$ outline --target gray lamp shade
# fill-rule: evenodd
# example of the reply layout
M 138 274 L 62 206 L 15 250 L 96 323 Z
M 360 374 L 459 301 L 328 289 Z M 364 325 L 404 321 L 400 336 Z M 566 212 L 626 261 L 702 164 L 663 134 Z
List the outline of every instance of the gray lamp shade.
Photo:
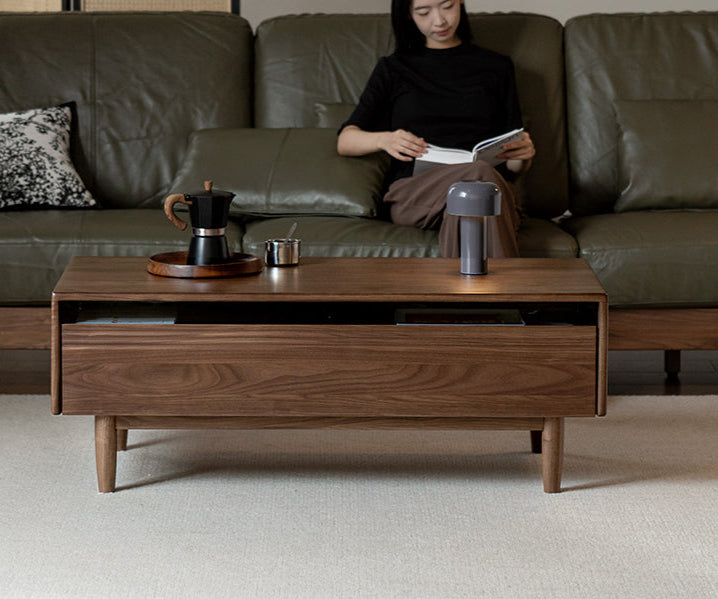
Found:
M 476 217 L 495 216 L 501 214 L 501 193 L 499 187 L 492 182 L 473 180 L 457 182 L 451 185 L 447 193 L 447 212 L 456 216 Z

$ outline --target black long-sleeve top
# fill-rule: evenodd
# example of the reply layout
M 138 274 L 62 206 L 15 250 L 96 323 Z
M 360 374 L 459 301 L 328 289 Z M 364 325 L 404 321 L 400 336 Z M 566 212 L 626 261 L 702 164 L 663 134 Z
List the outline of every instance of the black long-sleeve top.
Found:
M 522 122 L 515 83 L 513 62 L 508 57 L 472 44 L 465 43 L 453 48 L 443 49 L 424 48 L 412 53 L 396 53 L 380 59 L 371 75 L 354 112 L 342 126 L 354 125 L 366 131 L 376 131 L 404 129 L 435 145 L 471 150 L 478 141 L 499 135 L 522 126 Z M 413 162 L 404 162 L 393 159 L 387 185 L 395 180 L 413 174 Z

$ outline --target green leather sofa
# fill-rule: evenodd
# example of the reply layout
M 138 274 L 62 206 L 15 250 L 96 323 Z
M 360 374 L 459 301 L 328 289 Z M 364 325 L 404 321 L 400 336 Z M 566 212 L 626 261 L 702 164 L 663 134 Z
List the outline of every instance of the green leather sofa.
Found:
M 303 255 L 372 256 L 438 256 L 437 233 L 392 225 L 381 206 L 384 157 L 346 158 L 335 154 L 336 129 L 354 105 L 377 58 L 393 50 L 388 15 L 297 15 L 269 19 L 253 33 L 245 20 L 232 15 L 205 13 L 69 13 L 43 15 L 0 14 L 0 113 L 75 101 L 79 128 L 73 137 L 72 159 L 100 209 L 0 211 L 0 347 L 47 347 L 47 305 L 55 282 L 72 255 L 146 255 L 188 247 L 188 237 L 171 226 L 159 207 L 168 193 L 195 191 L 206 178 L 235 194 L 227 235 L 233 250 L 260 254 L 266 238 L 283 236 L 295 221 Z M 709 136 L 718 119 L 718 13 L 608 14 L 576 17 L 564 25 L 549 17 L 532 14 L 498 13 L 470 16 L 476 42 L 513 57 L 526 127 L 530 130 L 539 154 L 519 190 L 524 216 L 519 238 L 523 257 L 584 257 L 608 290 L 610 305 L 610 349 L 718 349 L 718 191 L 712 171 L 697 177 L 686 150 L 708 152 L 701 165 L 717 158 Z M 707 129 L 706 144 L 690 138 Z

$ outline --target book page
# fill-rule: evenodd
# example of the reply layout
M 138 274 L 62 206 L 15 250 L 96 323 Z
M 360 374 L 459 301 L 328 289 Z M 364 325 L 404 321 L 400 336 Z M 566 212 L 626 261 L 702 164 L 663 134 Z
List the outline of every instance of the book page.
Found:
M 414 163 L 413 176 L 441 165 L 450 164 L 462 164 L 472 161 L 472 153 L 465 150 L 450 148 L 445 148 L 429 144 L 426 153 L 420 157 L 415 159 Z
M 419 158 L 416 159 L 419 160 L 444 164 L 459 164 L 473 161 L 472 160 L 472 152 L 464 150 L 451 148 L 445 148 L 429 144 L 427 148 L 427 152 Z
M 505 161 L 497 158 L 503 144 L 520 139 L 524 128 L 519 128 L 499 136 L 483 140 L 476 144 L 472 151 L 468 151 L 454 148 L 447 148 L 429 144 L 426 153 L 420 157 L 415 159 L 413 175 L 419 174 L 441 164 L 461 164 L 481 160 L 485 161 L 491 166 L 495 166 Z
M 474 147 L 473 158 L 474 161 L 482 160 L 486 162 L 491 166 L 495 166 L 505 161 L 496 157 L 501 151 L 502 146 L 506 143 L 520 139 L 523 133 L 523 128 L 519 128 L 502 135 L 480 142 Z

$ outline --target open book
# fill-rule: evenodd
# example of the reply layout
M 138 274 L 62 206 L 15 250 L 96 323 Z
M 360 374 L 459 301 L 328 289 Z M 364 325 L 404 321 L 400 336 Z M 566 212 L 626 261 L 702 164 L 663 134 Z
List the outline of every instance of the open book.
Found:
M 471 151 L 451 148 L 445 148 L 429 144 L 426 153 L 420 157 L 415 159 L 414 170 L 415 175 L 441 164 L 460 164 L 474 161 L 483 160 L 491 166 L 495 166 L 505 161 L 496 156 L 501 153 L 501 147 L 506 143 L 520 139 L 523 133 L 523 128 L 519 128 L 499 136 L 481 141 L 475 145 Z

